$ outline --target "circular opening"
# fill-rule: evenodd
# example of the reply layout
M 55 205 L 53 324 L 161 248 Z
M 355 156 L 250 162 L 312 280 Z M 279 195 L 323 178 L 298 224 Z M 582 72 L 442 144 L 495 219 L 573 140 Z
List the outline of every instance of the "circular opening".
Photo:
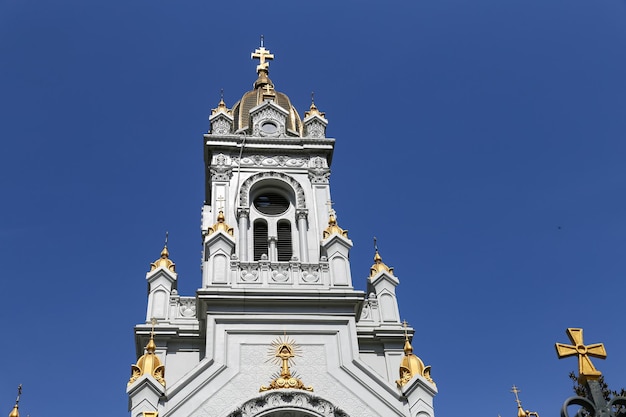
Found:
M 261 129 L 264 133 L 269 134 L 273 134 L 277 132 L 278 128 L 278 127 L 275 123 L 271 122 L 263 122 L 265 123 L 261 124 Z
M 255 198 L 253 204 L 257 210 L 264 214 L 272 215 L 276 215 L 284 213 L 289 207 L 289 201 L 282 195 L 277 193 L 271 192 L 268 192 L 261 194 Z

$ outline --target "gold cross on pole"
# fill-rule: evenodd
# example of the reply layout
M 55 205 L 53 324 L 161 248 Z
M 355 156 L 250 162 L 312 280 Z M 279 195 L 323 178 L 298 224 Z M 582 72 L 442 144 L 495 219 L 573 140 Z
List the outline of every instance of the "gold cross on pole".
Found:
M 216 202 L 218 203 L 218 211 L 223 211 L 224 209 L 224 208 L 223 204 L 219 204 L 222 203 L 225 201 L 225 197 L 222 195 L 221 195 L 216 198 Z
M 270 53 L 270 51 L 266 49 L 263 45 L 263 36 L 261 39 L 261 46 L 254 51 L 251 55 L 251 59 L 259 59 L 259 65 L 257 65 L 257 72 L 262 71 L 260 70 L 268 71 L 269 63 L 265 60 L 274 60 L 274 55 Z
M 334 209 L 332 208 L 333 204 L 336 204 L 333 201 L 329 200 L 328 200 L 326 204 L 328 206 L 329 214 L 330 215 L 334 215 L 336 214 Z
M 154 338 L 154 335 L 155 327 L 157 323 L 157 319 L 154 317 L 152 317 L 151 320 L 151 338 Z
M 267 84 L 263 87 L 265 91 L 264 94 L 269 96 L 273 96 L 275 94 L 272 92 L 273 86 L 269 84 Z
M 604 345 L 600 343 L 584 345 L 583 340 L 583 328 L 568 328 L 566 332 L 572 344 L 571 345 L 556 343 L 555 346 L 559 359 L 577 355 L 579 368 L 579 378 L 584 379 L 596 380 L 601 376 L 601 372 L 596 369 L 592 363 L 589 356 L 604 359 L 607 357 L 606 351 Z
M 521 409 L 521 402 L 519 399 L 518 393 L 521 392 L 514 384 L 511 391 L 512 392 L 513 392 L 515 396 L 516 400 L 515 400 L 519 408 L 520 407 Z

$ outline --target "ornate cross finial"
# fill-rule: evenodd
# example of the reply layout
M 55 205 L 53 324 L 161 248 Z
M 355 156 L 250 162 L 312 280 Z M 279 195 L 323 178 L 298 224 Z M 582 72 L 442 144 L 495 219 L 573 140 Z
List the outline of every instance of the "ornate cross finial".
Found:
M 330 215 L 334 216 L 336 213 L 334 209 L 332 208 L 333 204 L 336 204 L 333 201 L 329 200 L 326 203 L 327 207 L 328 205 L 329 215 Z
M 404 331 L 405 337 L 405 341 L 408 341 L 408 324 L 406 320 L 403 320 L 402 324 L 403 324 Z
M 514 384 L 511 391 L 512 392 L 513 392 L 515 396 L 518 407 L 521 407 L 521 401 L 519 400 L 518 393 L 521 392 Z
M 165 234 L 165 239 L 164 246 L 167 247 L 168 243 L 168 231 L 166 231 Z
M 273 95 L 272 90 L 272 86 L 270 84 L 266 84 L 263 88 L 265 89 L 265 94 L 268 95 Z
M 314 92 L 311 92 L 311 103 L 314 104 Z
M 264 47 L 264 35 L 260 35 L 260 46 L 263 47 Z
M 264 47 L 264 38 L 262 34 L 261 39 L 261 43 L 260 47 L 255 50 L 251 55 L 251 59 L 259 59 L 259 65 L 257 65 L 257 72 L 264 71 L 268 71 L 269 65 L 268 61 L 274 59 L 274 55 L 270 53 L 271 52 Z
M 378 252 L 377 241 L 377 239 L 374 235 L 373 240 L 375 252 Z
M 16 399 L 15 405 L 17 406 L 19 403 L 22 392 L 22 384 L 19 384 L 17 389 L 18 393 Z
M 224 90 L 222 87 L 220 90 L 220 101 L 223 101 L 224 95 Z
M 154 337 L 154 335 L 155 327 L 157 323 L 157 319 L 154 317 L 152 317 L 151 320 L 151 331 L 150 336 L 152 340 Z
M 225 201 L 225 197 L 222 195 L 221 195 L 217 197 L 216 200 L 217 203 L 223 203 Z M 223 204 L 219 205 L 218 206 L 218 211 L 223 211 L 224 209 L 224 208 Z
M 597 380 L 602 374 L 594 366 L 588 356 L 605 359 L 607 355 L 603 344 L 599 343 L 587 345 L 583 343 L 583 328 L 568 328 L 566 332 L 572 344 L 570 345 L 556 343 L 555 346 L 559 359 L 571 356 L 578 355 L 579 375 L 579 379 Z

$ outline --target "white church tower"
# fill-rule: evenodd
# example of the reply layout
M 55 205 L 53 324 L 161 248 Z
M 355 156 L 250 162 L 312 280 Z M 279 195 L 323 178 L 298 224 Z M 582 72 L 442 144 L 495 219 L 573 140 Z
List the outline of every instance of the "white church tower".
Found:
M 149 285 L 146 322 L 135 327 L 138 358 L 127 387 L 131 417 L 373 417 L 414 416 L 433 417 L 433 398 L 437 392 L 428 367 L 414 354 L 408 336 L 414 332 L 401 323 L 395 290 L 400 281 L 376 251 L 367 279 L 367 293 L 354 289 L 349 258 L 352 242 L 337 222 L 337 215 L 331 207 L 330 168 L 336 139 L 326 137 L 327 118 L 312 104 L 302 120 L 286 95 L 276 90 L 269 76 L 269 61 L 275 57 L 262 44 L 251 56 L 259 61 L 254 89 L 246 93 L 230 110 L 222 99 L 210 117 L 210 132 L 204 135 L 204 154 L 206 174 L 206 199 L 202 212 L 203 261 L 201 286 L 194 296 L 180 296 L 176 290 L 178 277 L 166 246 L 145 277 Z

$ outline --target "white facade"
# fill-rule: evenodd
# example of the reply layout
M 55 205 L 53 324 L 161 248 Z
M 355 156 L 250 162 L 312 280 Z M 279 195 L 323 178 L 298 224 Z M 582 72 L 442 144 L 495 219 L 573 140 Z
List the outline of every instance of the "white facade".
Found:
M 222 101 L 210 117 L 211 131 L 204 135 L 207 198 L 202 210 L 203 259 L 202 284 L 194 296 L 180 296 L 176 290 L 177 275 L 167 262 L 156 262 L 147 276 L 149 287 L 146 323 L 135 327 L 138 355 L 143 354 L 154 324 L 155 353 L 165 368 L 165 387 L 148 374 L 128 384 L 130 416 L 193 417 L 279 416 L 284 417 L 327 416 L 374 417 L 409 416 L 433 417 L 433 398 L 437 391 L 433 382 L 421 375 L 414 375 L 409 383 L 399 388 L 396 382 L 404 354 L 405 330 L 400 320 L 395 288 L 400 281 L 381 261 L 378 269 L 372 267 L 367 293 L 353 289 L 349 257 L 352 241 L 333 221 L 329 175 L 335 139 L 325 138 L 326 118 L 313 105 L 302 121 L 284 94 L 277 92 L 267 76 L 269 52 L 262 47 L 255 52 L 261 60 L 255 90 L 249 92 L 229 110 Z M 259 392 L 281 373 L 271 356 L 272 343 L 284 337 L 294 341 L 300 348 L 290 370 L 313 392 L 300 389 L 275 389 Z

